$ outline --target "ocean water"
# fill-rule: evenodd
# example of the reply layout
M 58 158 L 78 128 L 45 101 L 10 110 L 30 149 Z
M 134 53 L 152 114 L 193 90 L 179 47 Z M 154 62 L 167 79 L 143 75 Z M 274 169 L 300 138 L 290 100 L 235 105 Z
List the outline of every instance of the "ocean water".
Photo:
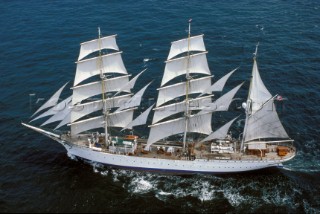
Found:
M 241 1 L 232 0 L 224 1 L 183 0 L 169 1 L 150 0 L 138 1 L 102 1 L 94 0 L 74 1 L 21 1 L 0 1 L 0 50 L 1 54 L 0 67 L 0 212 L 142 212 L 227 213 L 320 213 L 320 145 L 319 141 L 320 57 L 320 1 L 293 0 Z M 296 157 L 285 165 L 284 169 L 263 170 L 258 172 L 217 176 L 213 175 L 175 176 L 111 169 L 92 163 L 84 163 L 68 156 L 63 147 L 51 140 L 21 126 L 21 121 L 27 121 L 40 104 L 67 81 L 73 82 L 76 61 L 79 51 L 79 43 L 96 38 L 99 25 L 103 35 L 118 34 L 118 44 L 123 53 L 123 59 L 128 71 L 134 75 L 143 69 L 149 68 L 136 85 L 141 88 L 146 81 L 154 80 L 145 96 L 154 99 L 163 74 L 164 66 L 171 42 L 186 37 L 189 18 L 192 18 L 192 35 L 204 34 L 206 47 L 209 52 L 207 56 L 211 72 L 218 78 L 236 67 L 241 67 L 229 80 L 225 92 L 243 81 L 247 82 L 236 96 L 245 100 L 252 66 L 252 54 L 259 41 L 258 63 L 263 81 L 272 94 L 281 94 L 286 99 L 280 107 L 279 115 L 290 137 L 294 139 L 298 152 Z M 71 92 L 66 90 L 62 96 L 66 97 Z M 142 135 L 147 135 L 147 129 L 140 131 Z M 224 114 L 218 114 L 216 118 L 223 118 Z

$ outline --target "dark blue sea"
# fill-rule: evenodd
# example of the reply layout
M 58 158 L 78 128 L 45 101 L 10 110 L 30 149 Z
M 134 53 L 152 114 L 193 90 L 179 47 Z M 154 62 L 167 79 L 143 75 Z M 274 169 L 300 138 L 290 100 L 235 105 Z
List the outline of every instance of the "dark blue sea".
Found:
M 175 1 L 146 0 L 102 1 L 95 0 L 69 1 L 1 0 L 0 5 L 0 88 L 0 212 L 99 212 L 122 213 L 167 213 L 171 212 L 192 213 L 320 213 L 320 75 L 320 1 L 314 0 L 246 0 L 208 1 L 201 0 Z M 140 89 L 145 83 L 154 80 L 145 96 L 149 98 L 156 97 L 171 42 L 187 37 L 188 19 L 192 18 L 192 35 L 203 34 L 208 53 L 207 57 L 212 74 L 218 78 L 237 67 L 241 68 L 229 79 L 225 92 L 241 82 L 246 82 L 236 97 L 246 99 L 252 67 L 252 59 L 255 46 L 259 41 L 258 63 L 262 79 L 272 94 L 279 94 L 286 99 L 277 108 L 284 126 L 297 148 L 297 156 L 285 164 L 284 168 L 229 175 L 209 175 L 177 176 L 112 169 L 75 160 L 68 157 L 64 148 L 54 141 L 23 127 L 20 122 L 27 122 L 34 111 L 48 98 L 67 81 L 73 82 L 80 43 L 97 38 L 97 27 L 101 28 L 103 35 L 117 34 L 117 42 L 123 53 L 123 60 L 129 73 L 135 75 L 145 68 L 149 69 L 136 84 Z M 213 116 L 220 120 L 225 120 L 224 113 Z M 147 137 L 149 130 L 145 127 L 140 133 Z M 62 97 L 67 97 L 72 91 L 64 90 Z M 234 129 L 241 129 L 241 123 L 236 123 Z M 242 110 L 233 115 L 243 114 Z

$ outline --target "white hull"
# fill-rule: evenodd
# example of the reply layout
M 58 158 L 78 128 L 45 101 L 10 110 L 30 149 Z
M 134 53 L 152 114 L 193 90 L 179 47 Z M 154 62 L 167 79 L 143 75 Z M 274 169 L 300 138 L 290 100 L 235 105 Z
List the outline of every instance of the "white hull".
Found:
M 45 132 L 43 130 L 26 124 L 22 124 L 28 127 L 47 136 L 63 145 L 66 149 L 69 155 L 75 156 L 85 160 L 88 160 L 106 165 L 117 168 L 121 168 L 137 170 L 165 172 L 165 173 L 184 174 L 209 173 L 215 174 L 216 173 L 232 173 L 249 171 L 272 167 L 282 167 L 282 163 L 291 159 L 295 156 L 293 155 L 286 159 L 268 160 L 215 160 L 209 159 L 181 160 L 177 160 L 141 157 L 107 153 L 90 148 L 69 143 L 59 138 L 59 136 L 49 132 Z
M 208 160 L 204 159 L 186 160 L 176 160 L 130 156 L 107 153 L 84 147 L 80 147 L 76 145 L 70 145 L 64 142 L 61 142 L 67 150 L 69 155 L 72 155 L 87 160 L 118 168 L 122 168 L 147 171 L 157 171 L 169 173 L 182 174 L 207 173 L 229 173 L 249 171 L 272 167 L 282 167 L 282 162 L 286 161 L 289 159 L 264 161 L 256 160 Z

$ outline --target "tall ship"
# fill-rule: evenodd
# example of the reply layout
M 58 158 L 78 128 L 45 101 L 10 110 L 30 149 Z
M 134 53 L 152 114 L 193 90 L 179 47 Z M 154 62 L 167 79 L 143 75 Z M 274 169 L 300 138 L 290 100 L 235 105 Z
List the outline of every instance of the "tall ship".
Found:
M 71 96 L 59 102 L 61 93 L 66 84 L 61 88 L 33 114 L 30 122 L 21 124 L 58 142 L 66 149 L 69 156 L 77 157 L 84 160 L 91 161 L 117 168 L 180 174 L 211 173 L 229 173 L 249 171 L 272 167 L 282 167 L 282 163 L 292 159 L 296 153 L 293 143 L 280 122 L 274 103 L 280 96 L 272 96 L 265 86 L 260 76 L 257 64 L 258 45 L 254 54 L 253 61 L 252 76 L 247 101 L 241 105 L 245 110 L 245 123 L 243 131 L 238 138 L 234 138 L 229 130 L 239 116 L 234 118 L 222 126 L 213 130 L 212 126 L 213 114 L 223 111 L 227 111 L 242 83 L 218 98 L 213 93 L 222 91 L 228 79 L 237 69 L 233 70 L 212 84 L 212 77 L 207 60 L 207 53 L 204 43 L 203 35 L 191 36 L 191 19 L 187 38 L 172 42 L 163 75 L 156 102 L 139 115 L 134 118 L 134 111 L 140 107 L 142 98 L 150 83 L 145 86 L 136 93 L 132 93 L 136 81 L 146 70 L 131 78 L 124 65 L 116 40 L 116 35 L 101 37 L 100 28 L 98 39 L 82 43 L 80 50 L 72 92 Z M 140 138 L 132 133 L 125 135 L 123 130 L 131 130 L 135 127 L 146 124 L 148 116 L 153 109 L 152 122 L 149 126 L 150 132 L 147 139 Z M 49 118 L 40 126 L 31 125 L 35 121 L 45 117 Z M 54 129 L 43 128 L 48 124 L 58 123 Z M 68 127 L 68 131 L 59 131 L 60 127 Z

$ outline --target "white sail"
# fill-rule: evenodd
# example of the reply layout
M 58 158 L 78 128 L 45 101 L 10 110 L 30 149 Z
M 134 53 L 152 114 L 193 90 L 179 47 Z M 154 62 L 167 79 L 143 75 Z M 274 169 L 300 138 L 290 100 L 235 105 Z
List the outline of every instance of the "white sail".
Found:
M 220 92 L 222 91 L 224 87 L 226 82 L 229 78 L 238 68 L 237 68 L 233 70 L 221 78 L 217 81 L 211 86 L 206 90 L 205 91 L 203 94 L 199 95 L 200 96 L 206 93 L 216 92 Z
M 74 136 L 75 136 L 80 133 L 89 130 L 104 127 L 104 116 L 97 116 L 99 117 L 95 117 L 88 119 L 77 122 L 71 124 L 71 135 Z
M 189 48 L 188 47 L 188 38 L 172 42 L 170 51 L 168 57 L 168 59 L 170 59 L 182 53 L 184 53 L 188 51 L 206 51 L 203 39 L 203 35 L 200 35 L 196 36 L 190 37 L 190 41 Z
M 99 117 L 94 117 L 89 119 L 83 120 L 77 122 L 71 123 L 71 135 L 74 136 L 82 132 L 97 128 L 101 128 L 104 127 L 104 116 L 97 116 Z M 133 117 L 133 113 L 134 109 L 129 109 L 123 111 L 109 114 L 107 119 L 108 125 L 108 127 L 120 127 L 122 128 L 126 126 L 132 121 Z
M 71 96 L 67 98 L 56 105 L 48 110 L 37 117 L 31 120 L 29 123 L 33 121 L 37 120 L 44 117 L 53 115 L 63 110 L 63 109 L 68 107 L 68 103 L 71 101 L 72 97 L 73 96 Z
M 241 84 L 240 84 L 225 94 L 212 103 L 207 105 L 204 109 L 199 112 L 198 114 L 203 114 L 207 112 L 225 111 L 227 111 L 233 99 L 233 98 L 237 92 L 243 84 L 242 82 Z
M 151 83 L 151 82 L 149 83 L 143 88 L 139 91 L 131 98 L 125 102 L 123 102 L 121 106 L 116 110 L 117 112 L 122 110 L 125 109 L 138 106 L 140 105 L 142 97 L 144 93 L 147 88 Z
M 123 128 L 127 126 L 133 119 L 133 115 L 135 108 L 131 108 L 133 109 L 129 109 L 119 112 L 115 112 L 108 115 L 108 126 L 111 127 L 119 127 Z
M 43 126 L 57 121 L 61 121 L 71 112 L 71 108 L 68 106 L 67 106 L 61 111 L 60 111 L 51 117 L 40 126 Z
M 146 148 L 144 149 L 148 150 L 150 146 L 151 145 L 156 142 L 166 137 L 185 132 L 185 126 L 186 118 L 184 117 L 160 123 L 149 126 L 151 127 L 149 136 Z M 188 123 L 188 130 L 189 132 L 193 132 L 205 134 L 209 134 L 212 132 L 211 125 L 211 119 L 212 113 L 207 113 L 209 114 L 199 115 L 194 115 L 189 118 Z
M 88 55 L 99 50 L 100 49 L 110 49 L 119 51 L 119 49 L 116 43 L 116 35 L 112 35 L 110 36 L 109 36 L 82 43 L 79 45 L 81 45 L 80 52 L 78 59 L 78 61 L 82 59 Z
M 186 102 L 184 99 L 184 101 L 167 105 L 160 107 L 158 107 L 154 109 L 153 124 L 165 118 L 178 113 L 186 111 Z M 211 97 L 213 96 L 211 95 L 207 96 L 194 99 L 189 100 L 189 105 L 191 109 L 199 109 L 208 104 L 212 102 Z
M 210 75 L 210 72 L 209 67 L 207 61 L 206 55 L 207 51 L 203 53 L 195 54 L 194 55 L 190 55 L 190 60 L 188 56 L 183 57 L 167 61 L 166 60 L 166 64 L 163 77 L 161 84 L 161 86 L 162 86 L 172 79 L 176 77 L 187 73 L 187 68 L 189 73 L 198 73 Z M 188 63 L 189 60 L 189 65 Z
M 71 114 L 71 122 L 73 122 L 87 115 L 96 111 L 102 110 L 104 105 L 102 100 L 96 100 L 98 101 L 88 102 L 86 103 L 73 106 Z M 105 104 L 105 108 L 108 109 L 121 106 L 127 101 L 131 98 L 131 94 L 127 94 L 127 95 L 112 97 L 113 98 L 108 98 L 104 100 Z
M 102 90 L 101 81 L 97 81 L 99 82 L 95 82 L 74 87 L 73 88 L 73 93 L 72 104 L 74 105 L 88 98 L 102 93 Z M 121 76 L 104 80 L 105 92 L 107 92 L 118 91 L 121 87 L 129 82 L 129 75 L 125 75 L 127 76 Z M 126 91 L 129 92 L 131 91 Z
M 272 96 L 265 86 L 260 76 L 258 69 L 256 60 L 254 60 L 252 75 L 251 86 L 249 94 L 249 98 L 251 101 L 252 113 L 253 113 L 259 109 L 265 102 L 271 98 L 272 98 Z
M 226 138 L 231 125 L 233 124 L 233 123 L 239 116 L 235 118 L 230 121 L 218 129 L 210 134 L 210 135 L 203 139 L 201 142 L 203 142 L 215 139 L 224 139 Z
M 102 73 L 112 73 L 127 74 L 127 72 L 122 60 L 121 53 L 123 52 L 116 52 L 118 53 L 114 53 L 101 56 L 101 60 L 99 56 L 97 57 L 85 60 L 79 61 L 77 63 L 76 76 L 75 74 L 74 86 L 78 85 L 78 84 L 84 80 L 96 75 L 100 74 L 100 70 L 102 70 Z M 100 66 L 100 62 L 99 64 L 100 59 L 102 62 Z
M 150 106 L 147 110 L 142 113 L 136 118 L 125 127 L 121 130 L 128 129 L 132 129 L 132 127 L 146 124 L 147 118 L 150 112 L 154 105 L 154 104 Z
M 159 93 L 157 103 L 156 105 L 157 107 L 164 103 L 174 99 L 180 96 L 182 96 L 186 94 L 186 82 L 181 82 L 183 83 L 179 83 L 172 85 L 164 87 L 158 89 Z M 207 89 L 211 84 L 211 76 L 207 76 L 209 77 L 204 77 L 196 79 L 190 80 L 189 89 L 189 94 L 198 93 L 203 93 L 205 89 Z
M 249 116 L 246 129 L 245 128 L 244 141 L 246 142 L 257 139 L 264 138 L 289 138 L 279 119 L 278 115 L 276 111 L 275 106 L 272 99 L 265 103 L 262 107 L 262 108 L 251 115 Z
M 71 123 L 71 110 L 65 117 L 61 122 L 60 120 L 60 123 L 53 129 L 55 130 L 67 124 Z
M 52 97 L 39 108 L 31 117 L 32 117 L 42 110 L 48 108 L 52 106 L 54 106 L 58 103 L 60 95 L 65 86 L 69 83 L 68 82 L 66 83 L 56 92 L 55 93 Z
M 133 78 L 126 84 L 123 85 L 114 96 L 115 96 L 121 92 L 126 91 L 130 91 L 130 88 L 131 90 L 134 86 L 137 80 L 141 74 L 147 70 L 148 69 L 145 69 L 142 71 Z

